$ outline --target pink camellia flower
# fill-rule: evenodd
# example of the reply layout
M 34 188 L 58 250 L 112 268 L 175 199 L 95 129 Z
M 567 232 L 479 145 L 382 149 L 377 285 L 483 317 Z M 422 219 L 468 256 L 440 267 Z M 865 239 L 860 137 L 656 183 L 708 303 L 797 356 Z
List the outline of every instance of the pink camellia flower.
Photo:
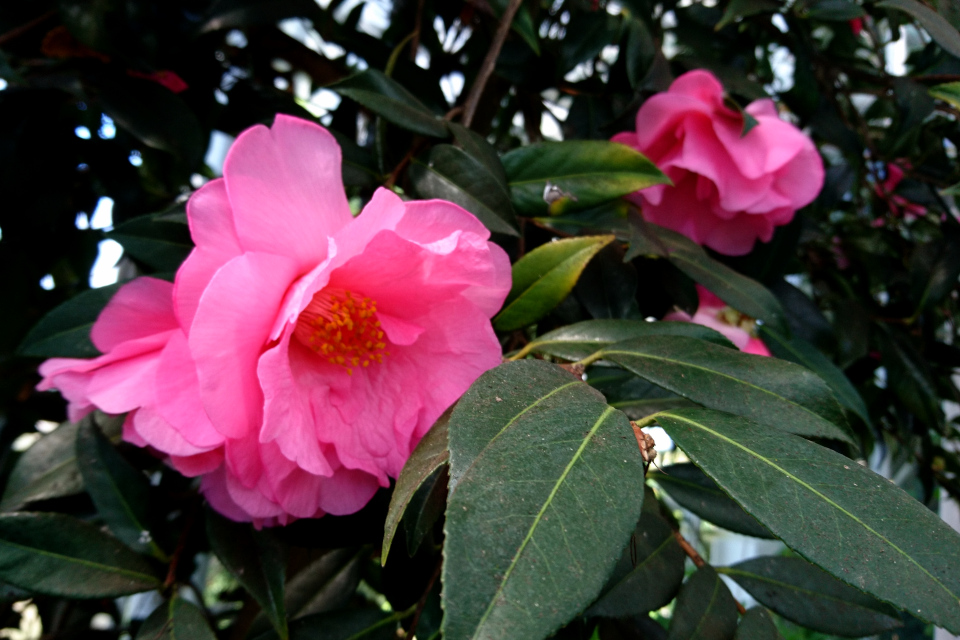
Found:
M 729 307 L 715 295 L 701 285 L 696 286 L 699 297 L 699 303 L 696 313 L 692 316 L 682 311 L 677 310 L 666 315 L 663 320 L 690 322 L 702 325 L 715 330 L 727 337 L 737 348 L 744 352 L 764 356 L 771 356 L 770 352 L 764 343 L 752 334 L 755 327 L 755 320 L 744 315 Z
M 645 102 L 638 112 L 636 132 L 623 132 L 613 137 L 613 141 L 629 145 L 643 153 L 672 179 L 673 186 L 657 185 L 636 192 L 627 197 L 641 207 L 646 220 L 684 234 L 696 242 L 728 255 L 742 255 L 749 252 L 757 239 L 766 242 L 771 239 L 775 227 L 790 222 L 796 210 L 812 202 L 822 187 L 824 176 L 822 161 L 813 143 L 794 126 L 780 119 L 773 101 L 768 99 L 754 101 L 744 109 L 759 123 L 742 137 L 743 116 L 724 104 L 723 87 L 711 73 L 696 69 L 677 78 L 666 92 L 655 95 Z
M 226 158 L 223 179 L 211 181 L 190 197 L 186 211 L 196 248 L 180 268 L 174 285 L 144 277 L 123 286 L 99 317 L 90 337 L 104 355 L 91 360 L 53 359 L 42 364 L 40 389 L 58 388 L 69 401 L 72 420 L 96 407 L 110 413 L 130 412 L 124 426 L 125 440 L 160 451 L 186 476 L 203 475 L 201 489 L 213 507 L 230 518 L 269 526 L 307 517 L 356 512 L 399 472 L 414 446 L 434 422 L 482 372 L 499 364 L 502 352 L 489 320 L 501 305 L 510 287 L 510 264 L 503 250 L 488 241 L 489 231 L 470 213 L 446 201 L 405 202 L 387 189 L 379 189 L 358 217 L 352 217 L 340 176 L 341 152 L 332 135 L 314 123 L 279 115 L 272 128 L 256 126 L 240 134 Z

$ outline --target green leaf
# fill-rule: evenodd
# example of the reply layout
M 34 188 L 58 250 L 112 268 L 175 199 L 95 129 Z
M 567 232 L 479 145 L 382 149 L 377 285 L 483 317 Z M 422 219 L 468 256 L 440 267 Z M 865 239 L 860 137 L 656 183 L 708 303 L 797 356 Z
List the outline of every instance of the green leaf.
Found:
M 545 638 L 594 600 L 616 563 L 639 517 L 643 493 L 643 464 L 626 416 L 608 406 L 600 394 L 562 369 L 542 361 L 526 360 L 504 364 L 482 375 L 458 403 L 449 422 L 450 474 L 443 572 L 444 637 L 449 639 L 498 637 Z
M 144 622 L 136 636 L 136 640 L 216 640 L 216 636 L 208 624 L 202 610 L 178 596 L 174 596 L 171 600 L 158 607 Z
M 633 536 L 613 572 L 600 598 L 587 610 L 586 615 L 617 618 L 645 614 L 668 604 L 676 594 L 683 580 L 686 555 L 680 547 L 669 524 L 659 515 L 645 508 Z
M 960 630 L 960 536 L 931 511 L 889 481 L 841 455 L 802 438 L 779 432 L 739 417 L 704 409 L 688 409 L 658 413 L 656 419 L 688 456 L 746 510 L 795 551 L 843 581 L 954 633 Z
M 383 544 L 381 554 L 381 563 L 385 565 L 398 526 L 408 506 L 419 488 L 437 471 L 448 464 L 449 454 L 447 446 L 448 438 L 448 424 L 452 410 L 448 409 L 423 437 L 406 462 L 398 478 L 392 495 L 385 522 Z
M 630 17 L 625 19 L 624 28 L 626 35 L 626 68 L 631 87 L 636 88 L 640 85 L 651 66 L 658 49 L 656 44 L 645 22 L 637 17 Z
M 586 236 L 560 240 L 542 245 L 525 255 L 513 265 L 512 287 L 503 309 L 494 320 L 494 326 L 501 331 L 518 329 L 533 323 L 548 313 L 571 292 L 584 268 L 591 258 L 605 246 L 614 240 L 615 236 Z
M 17 513 L 0 516 L 0 580 L 34 592 L 70 598 L 110 598 L 156 589 L 161 585 L 143 558 L 94 526 L 65 515 L 49 513 Z
M 902 626 L 899 614 L 890 606 L 834 578 L 822 570 L 800 558 L 771 556 L 754 558 L 717 571 L 732 578 L 760 603 L 786 618 L 802 626 L 824 633 L 850 637 L 859 637 L 873 635 Z
M 141 553 L 149 553 L 163 562 L 167 557 L 154 541 L 148 525 L 150 499 L 149 484 L 144 474 L 133 467 L 116 451 L 111 443 L 100 431 L 91 418 L 86 418 L 80 423 L 76 441 L 76 453 L 78 466 L 83 478 L 83 483 L 103 519 L 116 537 L 133 549 Z
M 283 549 L 269 532 L 255 530 L 250 524 L 233 522 L 208 510 L 207 515 L 207 533 L 212 549 L 224 566 L 240 583 L 261 606 L 282 640 L 287 640 L 289 636 L 283 597 L 285 576 L 285 563 Z
M 808 18 L 823 20 L 840 21 L 848 21 L 857 18 L 865 17 L 866 13 L 862 6 L 848 0 L 818 0 L 811 3 L 803 15 Z
M 774 537 L 756 519 L 747 513 L 708 477 L 694 465 L 687 463 L 681 463 L 664 467 L 662 472 L 648 473 L 649 479 L 654 481 L 679 504 L 703 519 L 733 532 L 760 538 L 770 538 Z
M 593 59 L 600 54 L 605 46 L 615 44 L 619 36 L 620 18 L 605 11 L 583 11 L 578 14 L 576 19 L 570 22 L 567 26 L 565 35 L 560 43 L 560 54 L 563 72 L 569 71 L 579 64 Z
M 0 506 L 0 511 L 14 511 L 30 503 L 75 494 L 83 490 L 83 480 L 77 464 L 76 445 L 78 425 L 74 423 L 62 423 L 58 428 L 41 438 L 19 457 L 7 480 Z M 96 411 L 93 415 L 96 422 L 112 442 L 119 442 L 124 416 L 114 417 Z
M 403 521 L 408 555 L 413 557 L 444 511 L 446 504 L 448 477 L 448 469 L 444 467 L 434 472 L 415 493 L 404 515 Z
M 124 251 L 155 270 L 167 272 L 176 271 L 194 247 L 188 226 L 182 221 L 168 213 L 163 213 L 136 217 L 118 226 L 106 236 L 122 244 Z
M 374 69 L 367 69 L 326 87 L 353 100 L 390 122 L 405 129 L 424 135 L 441 138 L 447 138 L 449 133 L 445 123 L 434 115 L 423 103 L 399 83 Z
M 82 292 L 47 313 L 33 328 L 18 347 L 18 355 L 33 357 L 94 357 L 101 355 L 90 340 L 90 331 L 99 314 L 119 288 L 121 284 L 115 284 Z
M 718 31 L 728 25 L 734 23 L 738 18 L 743 18 L 762 13 L 776 12 L 780 10 L 780 3 L 773 0 L 730 0 L 720 20 L 714 28 Z
M 75 445 L 78 427 L 76 423 L 63 423 L 55 430 L 41 438 L 22 454 L 16 463 L 6 483 L 0 506 L 0 511 L 15 511 L 29 503 L 78 493 L 83 490 L 83 482 L 76 460 Z
M 649 255 L 667 258 L 679 269 L 712 292 L 734 309 L 764 322 L 783 335 L 790 335 L 783 309 L 779 302 L 768 289 L 758 282 L 709 257 L 702 248 L 681 234 L 642 220 L 636 212 L 631 212 L 630 220 L 633 231 L 630 242 L 630 248 L 625 259 L 630 260 L 639 255 Z
M 511 24 L 511 29 L 523 38 L 536 55 L 540 56 L 540 51 L 538 38 L 533 20 L 529 10 L 525 5 L 521 5 L 517 11 Z M 499 20 L 506 8 L 508 3 L 507 0 L 491 0 L 490 5 L 495 17 Z
M 158 83 L 150 80 L 121 76 L 115 77 L 99 76 L 96 85 L 104 111 L 116 122 L 117 126 L 124 129 L 147 146 L 167 152 L 179 158 L 186 167 L 193 168 L 201 162 L 207 142 L 203 129 L 194 112 L 180 97 Z
M 841 404 L 861 418 L 867 426 L 871 424 L 868 408 L 863 399 L 844 373 L 818 349 L 808 342 L 798 337 L 787 338 L 766 326 L 761 326 L 759 333 L 765 344 L 776 357 L 796 363 L 812 371 L 825 381 Z
M 813 373 L 797 365 L 773 358 L 744 353 L 702 341 L 681 336 L 652 336 L 628 340 L 603 349 L 596 355 L 613 362 L 661 387 L 708 407 L 748 417 L 783 431 L 808 436 L 832 438 L 849 442 L 853 441 L 840 406 L 824 382 Z
M 734 635 L 737 624 L 738 613 L 735 601 L 729 590 L 714 570 L 708 565 L 699 568 L 683 586 L 677 598 L 668 634 L 668 640 L 730 640 Z
M 427 165 L 415 160 L 410 170 L 411 181 L 419 194 L 424 197 L 449 200 L 474 214 L 489 229 L 493 232 L 515 236 L 519 235 L 517 221 L 507 190 L 487 168 L 485 164 L 452 145 L 441 144 L 432 148 Z
M 929 90 L 929 94 L 933 97 L 944 101 L 952 105 L 957 108 L 960 108 L 960 82 L 950 82 L 933 86 Z
M 956 57 L 960 57 L 960 33 L 944 18 L 932 9 L 916 0 L 885 0 L 876 4 L 877 7 L 898 9 L 911 15 L 928 33 L 935 42 L 947 52 Z
M 347 605 L 354 595 L 361 578 L 361 571 L 369 557 L 370 547 L 359 548 L 349 547 L 330 551 L 300 570 L 285 584 L 284 595 L 285 609 L 291 619 L 291 634 L 297 618 L 336 610 Z M 256 637 L 269 631 L 271 626 L 268 618 L 261 611 L 250 626 L 248 637 Z
M 676 335 L 703 340 L 733 349 L 734 345 L 724 336 L 715 330 L 694 323 L 669 321 L 651 322 L 640 320 L 608 319 L 599 319 L 580 322 L 565 326 L 537 337 L 526 346 L 521 353 L 521 357 L 530 352 L 538 352 L 573 361 L 582 359 L 607 346 L 633 338 L 658 335 Z
M 768 611 L 762 607 L 755 607 L 748 610 L 742 617 L 733 640 L 783 640 L 774 622 Z
M 669 179 L 647 158 L 632 148 L 618 143 L 593 140 L 548 142 L 521 147 L 503 155 L 502 160 L 509 182 L 514 205 L 521 214 L 528 215 L 556 214 L 569 210 L 590 208 L 655 184 L 669 184 Z
M 508 190 L 508 183 L 506 173 L 496 149 L 484 138 L 475 132 L 451 121 L 448 126 L 458 144 L 468 155 L 482 163 L 485 168 L 496 180 L 499 184 Z

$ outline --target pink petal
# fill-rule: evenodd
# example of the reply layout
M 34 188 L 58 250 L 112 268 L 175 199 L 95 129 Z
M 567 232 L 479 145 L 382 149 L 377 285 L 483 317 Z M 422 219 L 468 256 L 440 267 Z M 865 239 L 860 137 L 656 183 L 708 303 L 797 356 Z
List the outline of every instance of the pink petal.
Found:
M 173 285 L 165 281 L 150 277 L 141 277 L 122 286 L 112 298 L 99 316 L 91 331 L 91 340 L 101 352 L 107 353 L 121 343 L 146 337 L 174 329 L 178 326 L 173 311 L 172 295 Z
M 217 449 L 191 456 L 169 456 L 169 462 L 178 472 L 187 477 L 195 477 L 210 473 L 219 468 L 223 463 L 224 458 L 222 449 Z
M 263 397 L 257 377 L 257 362 L 266 342 L 285 292 L 296 276 L 297 264 L 283 256 L 257 253 L 245 253 L 226 264 L 214 275 L 201 300 L 189 335 L 189 345 L 197 366 L 201 399 L 214 428 L 226 437 L 238 438 L 253 431 L 261 424 Z
M 224 442 L 223 436 L 215 430 L 203 408 L 199 393 L 199 385 L 195 365 L 190 353 L 186 337 L 182 332 L 175 332 L 161 354 L 156 374 L 154 403 L 158 414 L 175 429 L 179 432 L 180 436 L 193 446 L 203 449 L 221 446 Z
M 696 69 L 683 74 L 674 80 L 668 90 L 668 94 L 678 94 L 695 98 L 705 104 L 715 108 L 723 107 L 724 90 L 722 85 L 716 77 L 708 71 L 701 69 Z
M 271 128 L 256 126 L 248 129 L 239 136 L 228 153 L 224 166 L 224 175 L 238 237 L 245 250 L 287 256 L 296 263 L 301 272 L 308 270 L 322 260 L 327 251 L 327 239 L 352 220 L 341 178 L 341 152 L 333 136 L 323 128 L 307 121 L 280 114 Z
M 205 184 L 191 196 L 187 203 L 187 214 L 192 237 L 196 246 L 177 272 L 174 294 L 174 302 L 178 320 L 188 333 L 197 309 L 200 298 L 216 271 L 230 260 L 243 252 L 240 246 L 233 223 L 233 217 L 224 179 L 217 179 Z

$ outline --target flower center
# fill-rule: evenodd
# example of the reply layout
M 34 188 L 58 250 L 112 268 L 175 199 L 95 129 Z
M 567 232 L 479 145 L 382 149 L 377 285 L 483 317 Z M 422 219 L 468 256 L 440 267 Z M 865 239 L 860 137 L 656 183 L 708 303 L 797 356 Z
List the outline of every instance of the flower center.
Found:
M 298 318 L 294 334 L 301 343 L 334 364 L 343 366 L 351 376 L 354 367 L 368 367 L 371 362 L 382 363 L 382 357 L 390 354 L 385 350 L 384 333 L 376 316 L 376 302 L 368 298 L 355 297 L 350 291 L 325 289 L 316 293 L 308 306 L 303 310 Z

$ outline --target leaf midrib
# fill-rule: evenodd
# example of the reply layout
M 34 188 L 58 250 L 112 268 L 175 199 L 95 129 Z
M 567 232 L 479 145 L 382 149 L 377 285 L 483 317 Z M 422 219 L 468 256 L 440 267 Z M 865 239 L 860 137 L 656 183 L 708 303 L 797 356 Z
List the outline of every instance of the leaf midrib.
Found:
M 504 574 L 496 591 L 490 599 L 489 605 L 478 623 L 472 637 L 477 638 L 480 631 L 491 613 L 526 547 L 532 538 L 544 514 L 552 503 L 558 491 L 565 481 L 572 468 L 581 457 L 583 452 L 595 434 L 610 415 L 617 410 L 612 407 L 607 406 L 601 414 L 591 429 L 583 439 L 579 447 L 561 474 L 535 518 Z
M 664 357 L 643 353 L 619 351 L 601 350 L 602 355 L 622 355 L 647 358 L 672 364 L 681 364 L 697 370 L 732 380 L 747 387 L 761 392 L 795 407 L 813 416 L 817 419 L 836 427 L 839 432 L 846 436 L 843 429 L 819 414 L 792 400 L 776 393 L 758 386 L 750 382 L 719 371 L 695 364 L 678 360 L 674 360 Z M 644 374 L 635 374 L 646 379 L 651 380 Z M 680 395 L 689 398 L 685 393 L 678 391 Z
M 882 612 L 862 604 L 855 603 L 837 596 L 826 594 L 822 592 L 797 586 L 758 574 L 738 569 L 734 567 L 717 567 L 716 572 L 733 577 L 739 576 L 767 583 L 804 594 L 810 597 L 814 597 L 838 603 L 854 608 L 860 609 L 874 614 L 887 616 Z
M 504 425 L 487 443 L 484 447 L 485 451 L 495 441 L 515 422 L 526 413 L 559 392 L 576 384 L 582 384 L 581 380 L 573 380 L 554 389 L 530 403 L 508 421 Z M 459 485 L 459 478 L 466 476 L 476 463 L 482 456 L 483 449 L 459 475 L 456 483 L 452 485 L 448 495 L 448 503 L 456 490 L 456 486 Z
M 851 513 L 832 500 L 789 472 L 760 454 L 694 420 L 674 414 L 667 413 L 670 418 L 685 422 L 710 434 L 725 442 L 738 448 L 770 466 L 801 486 L 855 522 L 861 525 L 864 529 L 889 546 L 906 559 L 950 595 L 954 600 L 958 599 L 958 595 L 954 594 L 924 567 L 917 562 L 913 557 Z
M 0 546 L 5 545 L 27 552 L 68 562 L 95 569 L 104 572 L 125 575 L 131 578 L 156 584 L 158 580 L 153 576 L 122 568 L 103 564 L 97 562 L 60 554 L 42 549 L 27 546 L 4 539 L 0 539 Z

